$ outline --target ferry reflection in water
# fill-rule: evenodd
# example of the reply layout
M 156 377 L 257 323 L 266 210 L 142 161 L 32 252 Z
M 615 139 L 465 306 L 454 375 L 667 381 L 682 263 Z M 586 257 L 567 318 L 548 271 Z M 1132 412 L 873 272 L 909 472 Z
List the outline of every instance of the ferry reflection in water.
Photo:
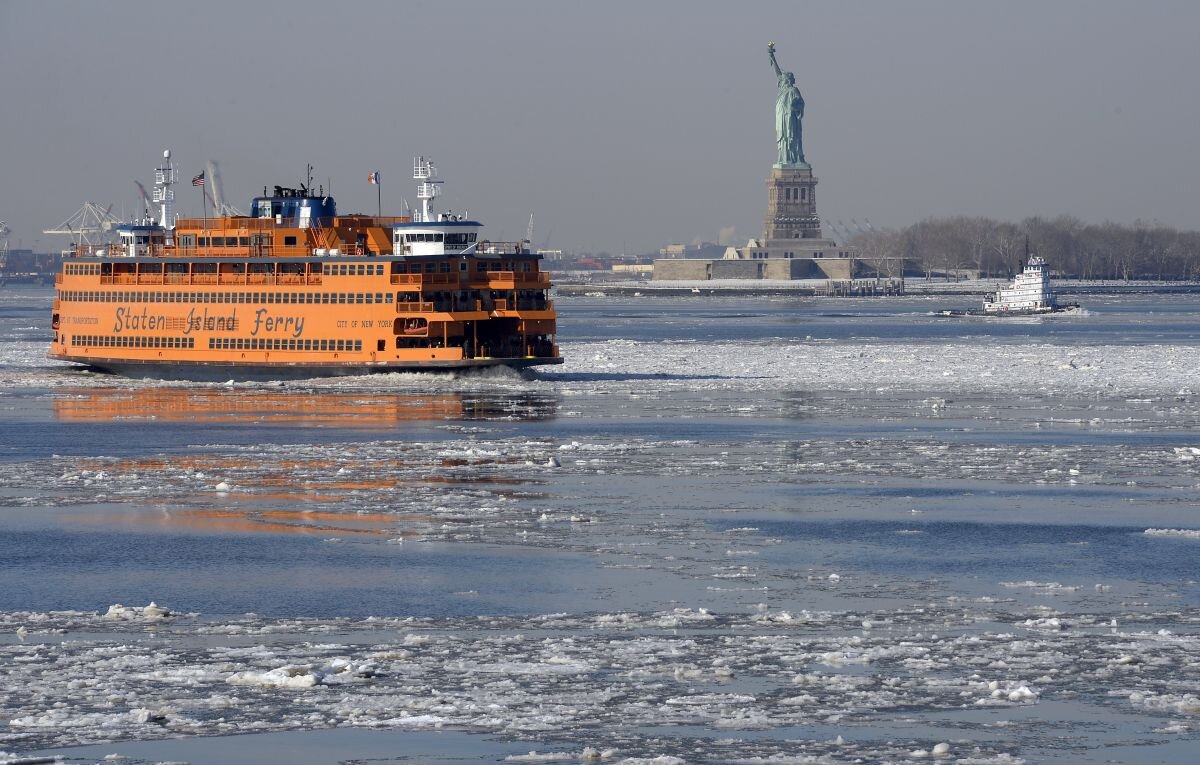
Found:
M 54 401 L 55 415 L 59 420 L 69 422 L 162 421 L 166 422 L 253 423 L 274 423 L 305 426 L 365 428 L 387 428 L 402 422 L 452 420 L 505 420 L 528 421 L 552 419 L 556 415 L 557 401 L 553 396 L 534 394 L 490 394 L 435 393 L 427 394 L 373 392 L 342 393 L 338 392 L 304 393 L 300 392 L 224 389 L 152 388 L 139 390 L 119 389 L 90 389 L 66 391 Z
M 75 517 L 82 522 L 228 534 L 263 533 L 318 534 L 353 538 L 371 534 L 399 538 L 418 534 L 419 528 L 444 521 L 425 511 L 419 498 L 436 496 L 448 486 L 471 484 L 475 491 L 510 493 L 514 483 L 537 483 L 507 476 L 474 474 L 453 458 L 428 459 L 428 454 L 407 455 L 352 442 L 320 457 L 273 451 L 172 454 L 121 459 L 95 458 L 80 461 L 77 470 L 103 473 L 112 486 L 141 484 L 145 489 L 130 495 L 108 494 L 103 507 Z M 301 392 L 223 389 L 157 388 L 133 390 L 116 388 L 67 390 L 53 402 L 56 417 L 63 422 L 102 423 L 198 423 L 327 427 L 381 431 L 421 422 L 545 420 L 556 417 L 557 398 L 545 395 L 480 393 Z M 487 465 L 489 457 L 473 462 L 474 470 Z M 228 492 L 217 486 L 226 480 L 232 488 Z M 389 443 L 393 433 L 378 433 Z

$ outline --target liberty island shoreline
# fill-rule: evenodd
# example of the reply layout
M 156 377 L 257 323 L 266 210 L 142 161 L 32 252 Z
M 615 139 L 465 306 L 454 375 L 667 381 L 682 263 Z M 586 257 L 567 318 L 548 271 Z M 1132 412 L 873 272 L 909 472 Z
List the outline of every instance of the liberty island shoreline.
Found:
M 561 278 L 555 289 L 557 294 L 577 296 L 621 295 L 693 296 L 698 295 L 729 296 L 859 297 L 878 297 L 979 296 L 995 291 L 1005 281 L 996 279 L 931 279 L 910 278 L 902 281 L 883 279 L 825 280 L 657 280 L 653 281 L 609 280 L 589 274 L 579 274 L 573 277 Z M 1083 280 L 1059 279 L 1054 281 L 1058 292 L 1066 295 L 1200 294 L 1200 282 L 1144 280 Z

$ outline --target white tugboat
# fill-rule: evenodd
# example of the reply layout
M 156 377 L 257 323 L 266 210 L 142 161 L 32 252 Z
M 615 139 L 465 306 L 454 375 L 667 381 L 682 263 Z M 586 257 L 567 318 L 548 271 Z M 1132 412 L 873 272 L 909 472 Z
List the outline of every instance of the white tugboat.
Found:
M 1069 304 L 1059 305 L 1051 285 L 1049 271 L 1043 258 L 1036 256 L 1030 256 L 1022 272 L 1018 274 L 1008 288 L 1001 288 L 985 297 L 982 314 L 987 315 L 1033 315 L 1078 310 L 1078 304 Z
M 1049 270 L 1043 257 L 1027 255 L 1027 262 L 1022 272 L 1016 276 L 1011 284 L 986 295 L 982 309 L 958 310 L 946 309 L 935 313 L 940 316 L 1025 316 L 1072 312 L 1079 311 L 1078 303 L 1060 304 L 1051 286 Z

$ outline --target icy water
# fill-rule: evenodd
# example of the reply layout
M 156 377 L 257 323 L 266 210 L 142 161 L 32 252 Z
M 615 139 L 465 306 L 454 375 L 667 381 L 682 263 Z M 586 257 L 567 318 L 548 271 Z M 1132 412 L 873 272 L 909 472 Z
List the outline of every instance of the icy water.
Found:
M 267 384 L 191 385 L 113 379 L 45 361 L 48 291 L 0 290 L 0 751 L 14 757 L 56 754 L 71 762 L 254 762 L 963 763 L 1174 763 L 1200 760 L 1200 306 L 1184 296 L 1089 297 L 1084 315 L 1002 320 L 935 318 L 933 310 L 971 306 L 971 298 L 803 299 L 561 298 L 562 367 L 535 375 L 398 375 Z

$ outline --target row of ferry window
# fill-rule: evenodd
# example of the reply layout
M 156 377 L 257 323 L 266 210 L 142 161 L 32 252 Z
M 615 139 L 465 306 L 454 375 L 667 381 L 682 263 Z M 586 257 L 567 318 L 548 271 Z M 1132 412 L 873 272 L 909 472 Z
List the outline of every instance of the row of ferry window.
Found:
M 384 275 L 384 268 L 383 264 L 346 264 L 324 263 L 322 272 L 326 275 Z
M 140 291 L 121 292 L 111 291 L 76 291 L 70 290 L 61 292 L 61 300 L 65 302 L 93 302 L 116 303 L 126 302 L 171 303 L 265 304 L 360 304 L 393 303 L 393 293 L 336 293 L 280 292 L 253 293 L 243 292 L 178 292 Z
M 66 264 L 65 269 L 65 273 L 71 275 L 95 275 L 100 273 L 100 264 Z
M 85 335 L 73 335 L 70 342 L 74 345 L 109 348 L 114 347 L 145 348 L 172 348 L 189 349 L 194 348 L 195 339 L 191 337 L 100 336 Z
M 208 348 L 215 350 L 254 350 L 277 351 L 362 351 L 362 340 L 256 338 L 208 338 Z
M 394 243 L 406 242 L 410 243 L 423 242 L 442 242 L 452 245 L 465 245 L 476 241 L 477 233 L 452 233 L 448 234 L 438 233 L 402 233 L 398 231 L 394 233 Z
M 272 238 L 268 235 L 257 235 L 253 237 L 241 236 L 198 236 L 190 234 L 179 235 L 179 244 L 182 249 L 189 249 L 198 246 L 208 248 L 237 247 L 249 247 L 253 238 L 253 243 L 257 246 L 269 246 Z M 297 246 L 297 236 L 284 236 L 284 246 Z

